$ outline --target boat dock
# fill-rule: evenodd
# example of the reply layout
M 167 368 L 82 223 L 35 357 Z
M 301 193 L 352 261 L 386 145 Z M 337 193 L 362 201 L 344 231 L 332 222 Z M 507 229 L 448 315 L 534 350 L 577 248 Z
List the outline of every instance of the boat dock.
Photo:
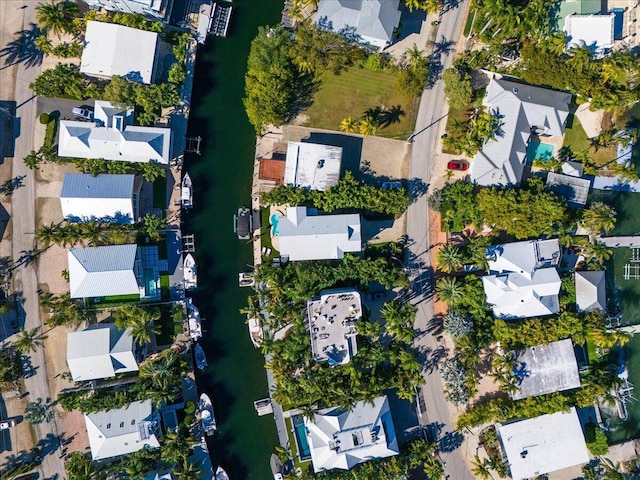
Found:
M 211 24 L 209 28 L 209 33 L 213 35 L 222 37 L 226 37 L 228 30 L 231 15 L 232 11 L 232 6 L 225 6 L 218 4 L 213 4 L 213 10 L 212 15 Z

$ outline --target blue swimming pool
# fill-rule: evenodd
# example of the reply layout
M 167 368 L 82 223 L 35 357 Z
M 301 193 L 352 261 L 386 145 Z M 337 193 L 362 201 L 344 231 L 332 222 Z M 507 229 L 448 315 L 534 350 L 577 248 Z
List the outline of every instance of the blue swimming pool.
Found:
M 272 226 L 271 233 L 272 236 L 278 236 L 279 232 L 278 231 L 279 214 L 275 213 L 273 214 L 272 214 L 270 218 L 270 222 Z
M 307 460 L 311 458 L 311 453 L 309 445 L 307 440 L 306 433 L 306 427 L 304 426 L 304 422 L 303 417 L 299 415 L 292 416 L 292 420 L 296 442 L 298 448 L 299 456 L 301 460 Z
M 145 297 L 154 297 L 156 294 L 157 285 L 156 287 L 156 278 L 155 273 L 153 268 L 143 268 L 143 284 L 145 288 Z
M 538 159 L 546 161 L 552 158 L 554 154 L 555 146 L 541 142 L 536 140 L 531 140 L 527 146 L 527 159 L 530 164 L 533 160 Z

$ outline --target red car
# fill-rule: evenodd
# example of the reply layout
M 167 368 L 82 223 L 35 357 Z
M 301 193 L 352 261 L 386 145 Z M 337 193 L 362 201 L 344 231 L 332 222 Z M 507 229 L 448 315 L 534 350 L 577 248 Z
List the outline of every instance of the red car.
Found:
M 452 170 L 465 171 L 467 170 L 469 166 L 467 162 L 460 160 L 452 160 L 454 161 L 449 161 L 447 165 L 447 169 Z

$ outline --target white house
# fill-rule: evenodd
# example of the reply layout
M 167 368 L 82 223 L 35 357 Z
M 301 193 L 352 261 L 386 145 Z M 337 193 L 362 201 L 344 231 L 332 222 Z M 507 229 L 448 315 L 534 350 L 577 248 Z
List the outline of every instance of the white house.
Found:
M 325 191 L 339 182 L 342 156 L 342 147 L 300 142 L 288 142 L 285 166 L 284 184 L 306 189 Z
M 138 451 L 144 448 L 156 449 L 160 447 L 159 439 L 160 431 L 160 419 L 158 413 L 154 412 L 151 400 L 133 402 L 122 408 L 85 414 L 85 421 L 93 461 L 118 457 Z
M 321 28 L 327 29 L 350 37 L 354 37 L 376 48 L 381 50 L 392 43 L 394 30 L 398 27 L 401 15 L 399 8 L 399 0 L 319 0 L 316 23 Z
M 281 256 L 287 256 L 292 261 L 342 259 L 345 252 L 358 252 L 362 251 L 360 218 L 358 214 L 320 215 L 311 214 L 306 207 L 288 207 L 285 215 L 277 216 L 277 232 Z
M 398 455 L 399 449 L 388 401 L 386 395 L 374 399 L 372 403 L 358 402 L 351 411 L 337 407 L 320 410 L 314 414 L 312 419 L 304 418 L 307 440 L 311 453 L 311 458 L 315 472 L 334 469 L 350 469 L 356 465 L 371 460 Z
M 102 324 L 79 331 L 67 334 L 67 361 L 73 380 L 77 382 L 98 379 L 111 378 L 117 374 L 138 371 L 135 349 L 135 343 L 131 335 L 131 329 L 121 331 L 113 324 Z
M 138 217 L 138 199 L 141 186 L 141 182 L 137 182 L 134 175 L 103 174 L 95 176 L 88 174 L 77 174 L 67 173 L 64 177 L 60 200 L 64 218 L 73 221 L 83 221 L 92 220 L 109 221 L 119 223 L 134 223 Z
M 560 262 L 561 252 L 557 238 L 548 240 L 533 240 L 493 246 L 486 248 L 490 274 L 482 278 L 487 302 L 491 307 L 496 318 L 523 318 L 550 315 L 559 312 L 559 294 L 561 281 L 555 266 Z
M 527 147 L 533 134 L 542 137 L 549 136 L 562 137 L 569 112 L 572 94 L 532 86 L 494 77 L 490 81 L 484 103 L 491 111 L 500 115 L 502 124 L 501 133 L 493 140 L 489 140 L 475 156 L 471 163 L 470 174 L 473 181 L 480 185 L 503 185 L 518 184 L 522 179 L 525 164 L 527 160 Z
M 351 288 L 324 290 L 318 296 L 311 299 L 307 304 L 312 352 L 314 360 L 319 362 L 326 361 L 331 365 L 339 365 L 348 363 L 357 352 L 357 332 L 355 324 L 362 316 L 362 306 L 360 293 L 356 290 Z
M 496 426 L 513 480 L 523 480 L 589 462 L 589 455 L 580 423 L 574 406 L 569 412 L 560 412 L 549 415 L 545 415 L 505 425 L 496 424 Z
M 615 13 L 609 13 L 607 14 L 597 14 L 585 15 L 573 14 L 566 17 L 564 25 L 564 32 L 567 38 L 567 48 L 570 49 L 583 47 L 585 46 L 598 56 L 602 55 L 612 48 L 614 43 L 614 31 Z
M 141 294 L 145 289 L 139 285 L 139 261 L 137 257 L 137 244 L 74 248 L 68 251 L 68 267 L 71 298 L 86 298 L 121 295 Z
M 133 109 L 119 109 L 104 101 L 95 101 L 94 123 L 64 120 L 60 122 L 58 142 L 58 156 L 66 157 L 134 162 L 150 162 L 162 164 L 168 164 L 171 157 L 171 129 L 166 128 L 139 126 L 133 126 Z
M 578 311 L 588 312 L 596 310 L 599 311 L 606 311 L 607 307 L 606 284 L 605 271 L 576 271 L 574 277 L 576 292 L 576 304 Z
M 579 388 L 581 384 L 578 366 L 571 339 L 565 339 L 545 345 L 541 345 L 527 348 L 523 351 L 516 353 L 516 364 L 514 373 L 518 379 L 518 390 L 512 395 L 512 399 L 521 399 L 561 391 Z
M 133 28 L 117 24 L 94 21 L 89 21 L 85 30 L 84 48 L 81 60 L 80 71 L 89 76 L 105 79 L 110 79 L 114 74 L 140 83 L 151 84 L 154 80 L 154 73 L 160 40 L 157 33 Z
M 83 0 L 90 8 L 97 9 L 101 8 L 110 11 L 116 12 L 140 14 L 149 19 L 159 21 L 168 20 L 173 7 L 174 0 Z

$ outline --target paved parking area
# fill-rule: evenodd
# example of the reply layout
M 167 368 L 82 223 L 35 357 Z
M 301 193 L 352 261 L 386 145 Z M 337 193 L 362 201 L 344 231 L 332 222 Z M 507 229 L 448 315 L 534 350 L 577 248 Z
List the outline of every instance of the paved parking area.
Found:
M 71 110 L 75 107 L 86 106 L 93 108 L 94 106 L 94 100 L 88 100 L 82 101 L 58 98 L 49 98 L 37 97 L 37 113 L 38 117 L 42 113 L 46 113 L 59 112 L 59 118 L 62 120 L 77 120 L 73 114 Z
M 2 464 L 12 455 L 16 455 L 22 451 L 29 451 L 36 444 L 36 439 L 33 428 L 29 422 L 24 419 L 23 414 L 26 404 L 26 398 L 20 398 L 20 394 L 13 391 L 3 392 L 0 401 L 0 416 L 2 419 L 13 418 L 16 422 L 16 426 L 4 431 L 0 431 L 0 464 Z

